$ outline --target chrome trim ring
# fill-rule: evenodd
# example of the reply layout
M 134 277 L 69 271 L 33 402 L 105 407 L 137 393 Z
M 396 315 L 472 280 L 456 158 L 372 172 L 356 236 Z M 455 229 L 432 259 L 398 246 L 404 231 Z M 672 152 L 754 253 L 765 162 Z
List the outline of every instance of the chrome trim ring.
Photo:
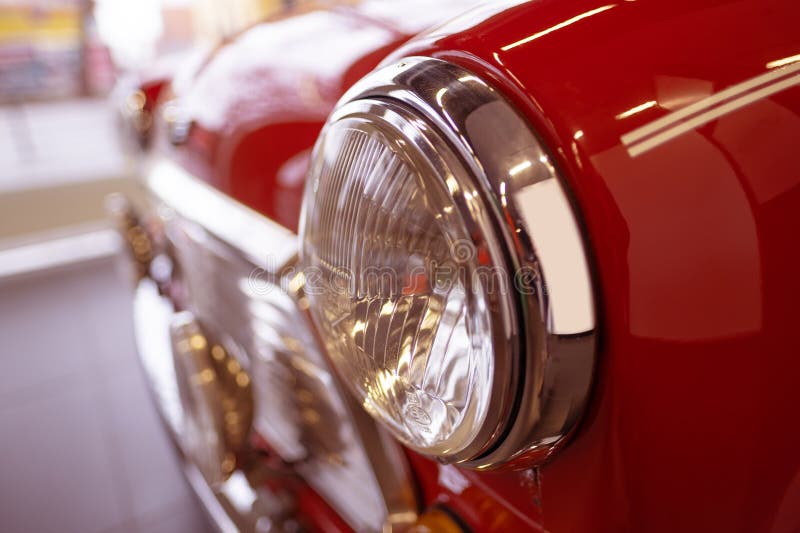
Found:
M 394 114 L 400 109 L 426 123 L 450 146 L 437 156 L 454 150 L 474 185 L 455 191 L 457 204 L 470 205 L 470 189 L 475 188 L 494 223 L 495 233 L 507 254 L 508 278 L 518 322 L 505 330 L 500 338 L 510 356 L 507 366 L 512 387 L 492 391 L 507 398 L 494 398 L 494 404 L 504 406 L 485 422 L 490 428 L 502 428 L 503 434 L 492 440 L 490 449 L 484 446 L 477 455 L 439 458 L 477 469 L 495 468 L 508 462 L 530 464 L 544 460 L 574 429 L 586 403 L 591 384 L 596 352 L 596 316 L 589 260 L 578 219 L 550 155 L 520 113 L 499 92 L 472 73 L 456 65 L 432 58 L 411 57 L 371 73 L 345 94 L 330 121 L 348 112 L 354 101 L 367 101 L 372 113 Z M 423 154 L 431 151 L 423 145 L 416 146 Z M 482 448 L 479 443 L 468 450 Z

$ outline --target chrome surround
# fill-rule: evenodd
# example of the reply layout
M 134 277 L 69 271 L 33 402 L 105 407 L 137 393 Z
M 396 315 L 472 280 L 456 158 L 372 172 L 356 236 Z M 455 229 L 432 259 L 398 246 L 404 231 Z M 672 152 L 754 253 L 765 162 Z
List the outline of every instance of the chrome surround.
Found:
M 328 122 L 339 120 L 349 113 L 371 113 L 384 119 L 397 114 L 417 118 L 416 133 L 406 136 L 418 151 L 435 162 L 454 153 L 470 183 L 459 177 L 460 186 L 454 193 L 454 200 L 487 241 L 474 244 L 491 246 L 495 261 L 505 253 L 505 264 L 513 270 L 509 286 L 526 289 L 511 292 L 509 305 L 493 309 L 503 329 L 496 331 L 495 346 L 500 349 L 502 371 L 509 373 L 510 388 L 493 388 L 493 405 L 498 407 L 486 422 L 485 442 L 475 442 L 461 454 L 437 459 L 479 469 L 493 468 L 510 462 L 527 465 L 545 459 L 575 427 L 585 405 L 591 385 L 596 349 L 596 317 L 589 261 L 578 219 L 552 160 L 522 115 L 498 92 L 474 74 L 454 64 L 432 58 L 410 57 L 369 74 L 346 93 Z M 475 220 L 476 193 L 490 220 Z M 439 147 L 431 154 L 430 143 Z
M 168 244 L 167 254 L 175 266 L 170 287 L 159 282 L 156 289 L 171 296 L 159 300 L 186 310 L 239 361 L 252 380 L 252 391 L 255 396 L 253 425 L 271 422 L 260 416 L 259 406 L 270 402 L 286 406 L 286 398 L 268 384 L 260 382 L 265 361 L 290 368 L 289 378 L 300 384 L 322 384 L 330 402 L 322 394 L 314 395 L 314 405 L 319 405 L 317 422 L 300 423 L 302 431 L 297 435 L 299 447 L 284 444 L 272 448 L 291 469 L 306 480 L 356 531 L 399 530 L 415 521 L 417 506 L 409 471 L 401 449 L 346 393 L 319 353 L 316 337 L 305 311 L 302 277 L 297 275 L 296 264 L 297 237 L 294 233 L 244 206 L 201 181 L 173 163 L 161 159 L 153 164 L 144 181 L 152 197 L 152 207 L 164 234 L 160 240 Z M 149 309 L 135 314 L 141 354 L 161 410 L 173 435 L 183 432 L 180 399 L 175 390 L 169 391 L 176 378 L 175 369 L 163 364 L 163 347 L 150 348 L 151 339 L 169 338 L 169 323 L 177 318 L 173 310 L 160 311 L 151 303 Z M 155 284 L 149 277 L 140 282 L 140 291 Z M 338 449 L 332 449 L 338 435 L 347 437 Z M 382 512 L 384 523 L 376 524 L 376 516 Z M 289 409 L 287 415 L 304 415 Z M 353 428 L 344 433 L 344 425 Z

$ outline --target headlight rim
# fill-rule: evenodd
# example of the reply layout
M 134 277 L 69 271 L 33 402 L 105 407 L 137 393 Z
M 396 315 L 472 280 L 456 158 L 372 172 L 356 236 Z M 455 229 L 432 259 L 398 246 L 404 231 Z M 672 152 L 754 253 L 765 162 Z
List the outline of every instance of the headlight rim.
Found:
M 427 120 L 459 157 L 474 179 L 485 206 L 501 229 L 498 238 L 509 257 L 509 263 L 514 269 L 528 268 L 535 275 L 536 293 L 532 295 L 517 294 L 520 356 L 514 363 L 517 375 L 512 381 L 520 384 L 511 403 L 517 407 L 503 414 L 502 436 L 473 457 L 436 457 L 473 469 L 491 469 L 506 465 L 527 465 L 545 460 L 574 431 L 588 398 L 596 359 L 597 315 L 588 247 L 567 187 L 546 148 L 522 114 L 497 91 L 473 73 L 453 63 L 426 57 L 408 57 L 373 72 L 352 87 L 342 98 L 329 121 L 333 120 L 352 102 L 369 99 L 395 103 Z M 576 303 L 557 298 L 544 291 L 543 259 L 553 262 L 563 258 L 541 257 L 525 213 L 514 203 L 511 191 L 500 177 L 514 174 L 512 146 L 506 146 L 479 138 L 478 130 L 468 122 L 478 110 L 492 104 L 512 122 L 508 126 L 531 157 L 518 182 L 529 185 L 550 179 L 559 195 L 559 207 L 568 216 L 560 218 L 578 238 L 572 254 L 580 260 L 583 268 L 572 280 L 587 287 Z M 563 324 L 564 313 L 556 317 L 553 309 L 568 309 L 583 318 L 576 324 Z

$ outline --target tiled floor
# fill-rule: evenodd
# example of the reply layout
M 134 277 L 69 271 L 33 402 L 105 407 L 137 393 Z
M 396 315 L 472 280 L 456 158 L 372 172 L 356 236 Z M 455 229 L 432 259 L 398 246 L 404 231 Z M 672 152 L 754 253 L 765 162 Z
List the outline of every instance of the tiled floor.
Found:
M 132 333 L 130 291 L 119 278 L 111 261 L 103 261 L 11 281 L 0 281 L 0 493 L 0 530 L 7 532 L 202 532 L 212 530 L 180 471 L 176 459 L 157 418 L 137 362 Z

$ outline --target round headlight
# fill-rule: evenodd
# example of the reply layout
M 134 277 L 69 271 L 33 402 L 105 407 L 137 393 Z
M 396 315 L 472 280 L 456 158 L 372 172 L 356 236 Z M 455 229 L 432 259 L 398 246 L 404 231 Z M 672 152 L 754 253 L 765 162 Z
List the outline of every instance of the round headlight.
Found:
M 322 135 L 310 182 L 303 247 L 308 298 L 338 368 L 360 397 L 365 408 L 386 422 L 398 437 L 413 448 L 435 455 L 452 455 L 465 449 L 480 433 L 493 402 L 494 378 L 510 375 L 495 371 L 494 321 L 514 323 L 488 312 L 496 303 L 491 280 L 480 271 L 503 261 L 483 206 L 477 194 L 468 201 L 456 201 L 477 192 L 464 180 L 463 169 L 428 125 L 390 104 L 359 100 L 344 108 Z M 511 304 L 500 302 L 506 315 L 514 314 Z
M 541 438 L 532 428 L 543 421 L 545 365 L 548 355 L 550 311 L 544 293 L 543 273 L 516 205 L 522 185 L 553 178 L 575 229 L 575 220 L 551 165 L 524 123 L 505 101 L 479 79 L 445 62 L 414 58 L 379 72 L 357 85 L 331 117 L 316 146 L 301 221 L 301 255 L 310 310 L 334 365 L 367 410 L 409 447 L 443 461 L 490 466 L 531 449 L 556 442 L 564 433 L 562 419 Z M 514 152 L 503 165 L 517 162 L 517 169 L 505 168 L 502 185 L 486 178 L 500 155 L 511 148 Z M 476 148 L 457 122 L 462 119 L 483 127 L 485 146 Z M 483 163 L 478 152 L 499 141 L 503 148 Z M 558 415 L 575 420 L 575 405 Z M 588 385 L 588 373 L 583 376 L 581 404 Z M 518 129 L 526 132 L 525 144 L 519 145 Z M 583 269 L 586 264 L 578 234 Z M 445 82 L 431 90 L 431 81 Z

